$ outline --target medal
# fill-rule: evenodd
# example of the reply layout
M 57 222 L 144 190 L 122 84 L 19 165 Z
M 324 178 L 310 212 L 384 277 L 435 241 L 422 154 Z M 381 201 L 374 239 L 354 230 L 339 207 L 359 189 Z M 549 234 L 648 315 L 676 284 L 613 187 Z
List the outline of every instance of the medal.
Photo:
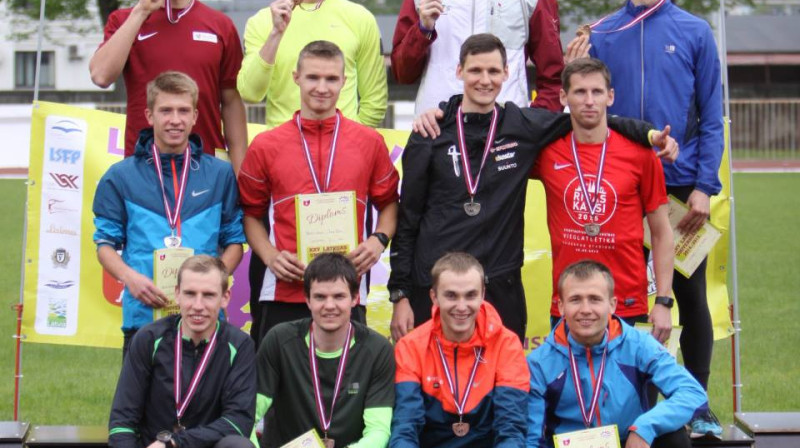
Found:
M 328 168 L 326 175 L 325 184 L 321 185 L 315 170 L 307 141 L 304 136 L 300 115 L 299 113 L 295 115 L 297 125 L 300 135 L 301 142 L 312 179 L 317 193 L 326 192 L 329 187 L 336 149 L 341 120 L 340 112 L 337 109 L 335 116 L 335 124 L 329 154 Z
M 586 428 L 590 428 L 594 419 L 596 414 L 603 381 L 606 362 L 606 357 L 608 349 L 608 343 L 604 347 L 600 367 L 596 377 L 595 386 L 592 394 L 589 411 L 586 411 L 584 396 L 580 381 L 580 377 L 578 371 L 577 363 L 571 349 L 571 345 L 568 341 L 567 345 L 570 362 L 570 368 L 580 411 Z M 605 333 L 605 338 L 608 339 L 608 331 L 606 328 Z
M 178 13 L 177 17 L 173 17 L 172 9 L 171 0 L 165 0 L 165 8 L 167 16 L 169 23 L 173 24 L 177 24 L 181 18 L 185 15 L 191 10 L 194 5 L 194 0 L 192 0 L 190 4 Z
M 466 385 L 462 399 L 459 402 L 458 393 L 453 376 L 450 370 L 440 341 L 437 337 L 435 340 L 442 364 L 445 376 L 455 404 L 459 417 L 459 421 L 452 424 L 452 430 L 457 437 L 463 437 L 469 432 L 470 428 L 469 423 L 463 421 L 463 415 L 466 404 L 474 382 L 477 370 L 483 350 L 483 348 L 473 348 L 475 359 L 468 381 Z
M 183 334 L 181 322 L 179 320 L 177 335 L 175 339 L 174 358 L 174 397 L 177 417 L 176 432 L 187 429 L 181 423 L 181 419 L 184 415 L 197 389 L 199 383 L 210 363 L 210 359 L 216 345 L 219 326 L 215 330 L 192 377 L 185 397 L 181 400 L 182 364 L 182 350 Z
M 178 183 L 174 159 L 172 159 L 174 196 L 175 198 L 174 211 L 170 206 L 168 201 L 164 184 L 163 171 L 160 155 L 154 143 L 151 148 L 154 167 L 159 181 L 165 212 L 169 227 L 172 231 L 171 234 L 164 238 L 165 247 L 170 248 L 176 248 L 181 246 L 182 240 L 180 236 L 176 235 L 176 228 L 180 230 L 179 222 L 180 218 L 180 213 L 185 198 L 185 194 L 191 162 L 191 152 L 188 144 L 184 152 L 184 163 L 181 174 L 180 183 Z
M 334 448 L 334 440 L 328 437 L 328 432 L 331 425 L 335 405 L 344 375 L 348 358 L 353 331 L 352 323 L 348 323 L 348 328 L 337 369 L 337 373 L 334 385 L 333 395 L 330 408 L 330 413 L 326 416 L 325 408 L 320 383 L 316 358 L 316 345 L 314 341 L 313 328 L 313 321 L 309 331 L 309 359 L 316 406 L 323 434 L 323 443 L 326 448 Z
M 498 118 L 498 106 L 494 106 L 489 130 L 487 136 L 485 146 L 480 165 L 477 175 L 473 181 L 470 163 L 464 134 L 463 123 L 463 112 L 460 104 L 457 113 L 457 132 L 459 151 L 460 151 L 465 181 L 470 198 L 470 203 L 464 203 L 464 209 L 467 215 L 472 217 L 478 215 L 481 209 L 481 204 L 473 201 L 479 184 L 481 174 L 484 167 L 494 139 L 496 131 Z
M 177 433 L 186 430 L 186 427 L 180 424 L 180 421 L 173 426 L 173 433 Z
M 592 221 L 583 225 L 585 231 L 588 236 L 594 237 L 600 234 L 601 226 L 597 221 L 596 212 L 602 186 L 602 182 L 608 138 L 608 133 L 603 143 L 594 186 L 594 201 L 590 195 L 590 190 L 587 186 L 583 171 L 581 167 L 574 135 L 572 132 L 571 137 L 571 148 L 575 166 L 582 193 Z
M 660 0 L 656 4 L 645 10 L 628 23 L 614 30 L 602 31 L 597 31 L 596 28 L 610 16 L 616 12 L 606 15 L 588 26 L 592 32 L 602 34 L 609 34 L 626 30 L 634 26 L 656 12 L 661 6 L 666 3 L 666 0 Z M 588 25 L 585 25 L 580 28 L 582 28 Z

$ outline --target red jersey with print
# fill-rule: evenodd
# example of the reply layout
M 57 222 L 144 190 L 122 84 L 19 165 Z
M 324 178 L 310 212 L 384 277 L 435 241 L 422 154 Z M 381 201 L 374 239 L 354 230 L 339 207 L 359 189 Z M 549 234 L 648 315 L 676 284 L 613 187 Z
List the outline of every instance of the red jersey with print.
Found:
M 140 130 L 149 127 L 144 112 L 146 105 L 146 85 L 159 74 L 168 70 L 176 70 L 188 74 L 197 84 L 199 89 L 197 122 L 193 129 L 202 139 L 204 152 L 213 156 L 216 148 L 224 149 L 226 145 L 221 130 L 221 90 L 236 88 L 236 80 L 243 56 L 240 40 L 233 22 L 226 15 L 195 0 L 191 7 L 175 25 L 170 23 L 163 8 L 153 12 L 141 26 L 133 43 L 123 73 L 127 95 L 127 114 L 125 136 L 125 157 L 132 156 Z M 131 13 L 131 8 L 115 10 L 110 16 L 104 30 L 104 41 L 101 46 L 119 29 Z M 174 18 L 183 11 L 174 9 Z
M 317 193 L 296 123 L 297 111 L 293 119 L 273 129 L 257 135 L 248 148 L 238 179 L 241 204 L 245 215 L 259 219 L 269 212 L 270 224 L 269 240 L 277 249 L 297 253 L 297 243 L 295 195 Z M 383 137 L 373 129 L 342 117 L 327 192 L 352 191 L 356 192 L 359 243 L 365 238 L 363 233 L 367 200 L 372 201 L 379 210 L 398 200 L 399 176 L 390 158 Z M 315 172 L 323 189 L 327 176 L 336 116 L 321 120 L 300 119 Z M 260 297 L 260 301 L 272 301 L 300 303 L 305 301 L 302 282 L 282 282 L 267 268 Z M 366 304 L 366 285 L 362 282 L 361 304 Z
M 543 151 L 533 169 L 533 176 L 543 182 L 546 194 L 547 218 L 553 253 L 553 294 L 550 315 L 559 316 L 557 282 L 562 270 L 571 264 L 583 259 L 592 259 L 607 264 L 614 278 L 617 301 L 616 314 L 625 317 L 647 314 L 647 276 L 643 250 L 643 216 L 668 202 L 662 166 L 652 149 L 641 146 L 611 130 L 607 142 L 602 177 L 598 186 L 598 172 L 603 144 L 576 144 L 578 159 L 589 200 L 587 202 L 573 155 L 571 134 L 551 144 Z M 599 235 L 590 236 L 585 225 L 599 225 Z M 595 204 L 594 217 L 590 212 L 589 202 Z

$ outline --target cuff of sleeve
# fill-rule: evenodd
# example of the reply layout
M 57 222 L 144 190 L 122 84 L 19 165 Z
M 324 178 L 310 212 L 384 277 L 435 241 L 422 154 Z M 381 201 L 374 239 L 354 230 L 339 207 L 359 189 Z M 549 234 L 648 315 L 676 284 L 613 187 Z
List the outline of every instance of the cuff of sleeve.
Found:
M 694 189 L 698 190 L 704 193 L 709 196 L 714 196 L 718 194 L 722 190 L 718 187 L 713 187 L 709 185 L 705 184 L 695 184 Z
M 428 41 L 432 41 L 436 39 L 437 35 L 435 28 L 431 29 L 424 27 L 421 22 L 418 22 L 418 28 L 421 33 L 426 40 Z
M 271 72 L 274 67 L 274 64 L 270 64 L 266 62 L 263 58 L 259 56 L 259 57 L 256 58 L 258 62 L 258 66 L 265 70 L 267 72 Z
M 648 428 L 638 427 L 634 421 L 634 425 L 630 426 L 629 429 L 630 432 L 634 432 L 647 442 L 648 445 L 652 445 L 654 439 L 655 439 L 656 435 L 652 429 Z
M 653 146 L 653 134 L 658 131 L 654 129 L 652 129 L 648 131 L 647 138 L 651 146 Z

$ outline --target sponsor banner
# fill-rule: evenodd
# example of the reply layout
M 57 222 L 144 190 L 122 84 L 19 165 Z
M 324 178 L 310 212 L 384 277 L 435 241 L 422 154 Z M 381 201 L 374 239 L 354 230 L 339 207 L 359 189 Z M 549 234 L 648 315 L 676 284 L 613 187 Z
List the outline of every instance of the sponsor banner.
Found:
M 92 203 L 97 183 L 109 166 L 122 159 L 125 115 L 42 102 L 33 107 L 28 203 L 23 329 L 27 341 L 34 342 L 109 347 L 122 347 L 120 295 L 123 286 L 100 267 L 95 255 Z M 551 252 L 546 223 L 544 191 L 539 181 L 531 181 L 528 187 L 523 278 L 528 304 L 528 332 L 524 347 L 529 350 L 538 347 L 549 332 L 549 311 L 551 292 Z M 726 188 L 712 202 L 713 223 L 725 232 L 709 258 L 708 271 L 709 300 L 717 338 L 731 334 L 727 308 L 726 270 L 729 196 L 727 158 L 720 173 Z M 372 270 L 372 285 L 368 300 L 368 320 L 370 327 L 388 336 L 392 309 L 385 286 L 389 275 L 389 254 L 388 249 Z M 231 288 L 232 298 L 227 312 L 231 322 L 248 332 L 250 327 L 248 269 L 251 252 L 247 250 L 240 265 L 233 274 Z M 401 171 L 401 157 L 409 132 L 394 130 L 381 130 L 394 165 Z M 262 125 L 248 124 L 248 133 L 250 140 L 266 128 Z

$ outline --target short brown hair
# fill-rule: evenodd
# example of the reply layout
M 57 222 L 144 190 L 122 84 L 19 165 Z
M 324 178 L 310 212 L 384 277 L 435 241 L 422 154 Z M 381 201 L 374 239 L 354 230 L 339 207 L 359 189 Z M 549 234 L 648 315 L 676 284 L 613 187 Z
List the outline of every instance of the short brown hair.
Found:
M 198 87 L 195 81 L 191 77 L 184 73 L 176 71 L 164 71 L 148 83 L 146 88 L 147 104 L 147 108 L 152 110 L 157 96 L 161 92 L 173 94 L 190 94 L 194 108 L 197 109 L 198 95 Z
M 567 278 L 572 276 L 579 280 L 586 280 L 597 274 L 601 274 L 604 278 L 608 287 L 609 298 L 614 297 L 614 280 L 610 270 L 607 266 L 600 262 L 593 260 L 586 259 L 571 264 L 562 271 L 559 277 L 558 284 L 558 290 L 559 298 L 563 301 L 563 286 Z
M 313 57 L 330 60 L 335 59 L 340 59 L 344 63 L 344 56 L 340 48 L 332 42 L 324 40 L 319 40 L 308 43 L 300 52 L 297 61 L 296 71 L 299 71 L 303 60 L 308 57 Z
M 183 272 L 188 270 L 192 272 L 205 274 L 214 271 L 219 272 L 221 279 L 220 285 L 223 295 L 228 289 L 228 278 L 229 274 L 227 268 L 220 258 L 214 257 L 207 255 L 196 255 L 189 258 L 183 262 L 178 271 L 177 278 L 177 285 L 180 290 Z
M 435 290 L 438 284 L 438 280 L 443 272 L 450 271 L 461 274 L 468 272 L 470 269 L 474 269 L 478 272 L 481 279 L 481 284 L 484 285 L 484 269 L 478 260 L 473 256 L 464 252 L 449 252 L 438 259 L 435 263 L 431 271 L 432 281 L 432 288 Z
M 601 73 L 605 80 L 607 89 L 611 89 L 611 75 L 606 65 L 598 59 L 592 58 L 579 58 L 568 63 L 564 68 L 561 75 L 562 88 L 565 92 L 569 92 L 571 75 L 578 74 L 584 76 L 595 73 Z
M 322 282 L 335 281 L 341 279 L 347 284 L 352 298 L 358 293 L 359 287 L 358 276 L 355 268 L 353 264 L 348 258 L 341 254 L 335 253 L 322 253 L 314 258 L 308 265 L 304 272 L 303 285 L 306 298 L 310 300 L 312 281 Z
M 503 66 L 507 66 L 507 53 L 502 41 L 494 35 L 489 33 L 479 33 L 471 36 L 465 40 L 461 47 L 459 57 L 459 65 L 464 66 L 467 56 L 479 54 L 490 53 L 496 50 L 500 52 Z

